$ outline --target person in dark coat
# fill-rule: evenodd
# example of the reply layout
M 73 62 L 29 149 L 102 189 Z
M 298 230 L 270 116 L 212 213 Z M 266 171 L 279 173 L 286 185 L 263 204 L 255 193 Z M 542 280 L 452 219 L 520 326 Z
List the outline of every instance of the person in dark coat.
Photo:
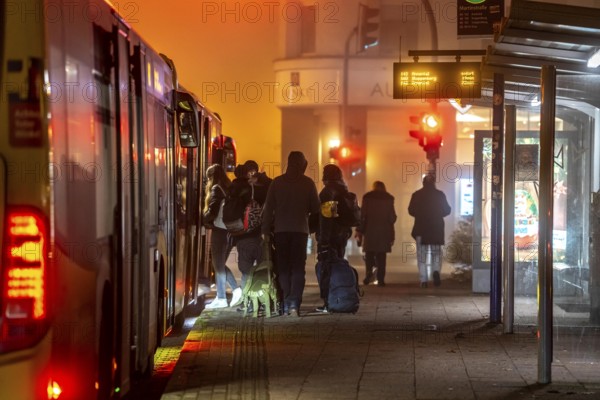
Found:
M 366 286 L 373 281 L 374 275 L 373 271 L 376 267 L 376 273 L 377 283 L 380 287 L 385 285 L 386 262 L 386 253 L 390 253 L 395 240 L 394 222 L 395 224 L 397 217 L 394 206 L 394 197 L 387 192 L 384 182 L 376 181 L 373 184 L 373 190 L 365 194 L 362 199 L 361 210 L 361 222 L 356 231 L 355 237 L 365 253 L 365 257 L 366 275 L 363 282 Z
M 268 189 L 272 181 L 272 179 L 267 176 L 265 172 L 259 172 L 259 167 L 257 162 L 253 160 L 249 160 L 244 163 L 249 184 L 254 187 L 255 194 L 255 198 L 260 204 L 264 204 L 267 195 Z
M 352 234 L 351 226 L 347 226 L 342 222 L 338 212 L 338 205 L 340 201 L 343 201 L 342 196 L 348 192 L 348 188 L 343 179 L 343 175 L 341 170 L 336 164 L 329 164 L 324 167 L 322 181 L 323 179 L 324 186 L 319 195 L 320 205 L 319 228 L 317 231 L 316 237 L 318 244 L 318 261 L 325 261 L 344 257 L 346 245 L 348 240 Z M 330 272 L 330 264 L 326 262 L 321 264 L 319 284 L 320 288 L 320 296 L 324 301 L 324 305 L 315 309 L 319 312 L 328 312 L 328 306 L 327 301 L 329 292 Z
M 440 273 L 441 271 L 442 257 L 441 246 L 445 244 L 444 222 L 443 218 L 450 214 L 451 209 L 443 192 L 435 188 L 435 176 L 428 174 L 423 179 L 423 188 L 414 192 L 411 198 L 408 209 L 409 214 L 415 218 L 414 224 L 411 235 L 415 239 L 417 248 L 417 257 L 420 281 L 422 287 L 426 288 L 428 284 L 427 259 L 427 253 L 431 252 L 431 260 L 434 285 L 438 287 L 441 283 Z
M 303 153 L 298 151 L 291 151 L 288 157 L 288 164 L 285 173 L 273 179 L 267 193 L 267 197 L 264 205 L 262 227 L 263 240 L 267 240 L 273 230 L 276 259 L 275 263 L 283 298 L 283 313 L 293 316 L 298 316 L 305 284 L 306 251 L 309 232 L 309 215 L 319 213 L 320 204 L 316 186 L 312 179 L 304 174 L 308 163 Z
M 268 188 L 272 180 L 264 172 L 260 174 L 258 164 L 252 160 L 248 160 L 244 164 L 237 167 L 235 172 L 236 176 L 240 175 L 240 179 L 236 178 L 231 184 L 229 195 L 242 198 L 242 204 L 248 204 L 253 199 L 262 207 L 265 202 Z M 242 275 L 242 288 L 245 287 L 249 274 L 254 265 L 259 263 L 262 257 L 261 230 L 260 226 L 255 229 L 240 235 L 233 236 L 233 244 L 236 246 L 238 254 L 238 267 Z M 252 313 L 252 304 L 250 301 L 248 305 L 243 305 L 236 310 L 240 311 L 244 311 L 246 306 L 248 307 L 247 313 Z

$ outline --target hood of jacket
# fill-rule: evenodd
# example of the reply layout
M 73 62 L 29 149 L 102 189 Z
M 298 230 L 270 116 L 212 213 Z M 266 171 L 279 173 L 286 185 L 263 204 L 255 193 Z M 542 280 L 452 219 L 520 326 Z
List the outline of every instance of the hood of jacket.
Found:
M 288 163 L 285 174 L 289 178 L 297 178 L 303 175 L 306 170 L 308 163 L 303 153 L 299 151 L 292 151 L 288 157 Z

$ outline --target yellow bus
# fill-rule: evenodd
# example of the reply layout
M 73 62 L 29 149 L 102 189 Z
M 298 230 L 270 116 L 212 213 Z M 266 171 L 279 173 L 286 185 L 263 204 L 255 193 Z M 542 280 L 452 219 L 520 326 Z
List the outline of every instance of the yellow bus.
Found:
M 102 0 L 16 0 L 0 4 L 0 89 L 0 242 L 3 250 L 0 271 L 0 399 L 104 399 L 121 397 L 129 391 L 134 377 L 152 372 L 155 350 L 169 330 L 183 323 L 185 309 L 198 303 L 210 276 L 207 238 L 200 219 L 204 171 L 211 162 L 235 163 L 235 146 L 224 147 L 220 144 L 233 142 L 221 134 L 221 119 L 178 84 L 174 63 L 141 39 L 110 3 Z

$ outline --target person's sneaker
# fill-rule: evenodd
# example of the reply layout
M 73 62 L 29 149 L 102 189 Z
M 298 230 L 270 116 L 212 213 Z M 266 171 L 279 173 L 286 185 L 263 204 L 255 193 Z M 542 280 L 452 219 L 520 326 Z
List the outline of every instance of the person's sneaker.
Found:
M 328 309 L 327 306 L 323 305 L 325 306 L 318 307 L 315 309 L 317 312 L 324 313 L 328 313 Z
M 435 285 L 436 287 L 441 285 L 441 281 L 439 272 L 438 271 L 434 271 L 433 274 L 434 287 Z
M 290 308 L 289 310 L 289 314 L 288 315 L 292 317 L 298 317 L 299 315 L 298 309 L 294 308 Z
M 426 282 L 421 282 L 420 285 L 421 288 L 426 288 L 428 287 L 428 283 Z
M 377 284 L 377 286 L 383 287 L 386 286 L 385 282 L 381 281 L 380 280 Z
M 365 285 L 369 285 L 370 281 L 370 278 L 366 277 L 365 277 L 363 281 L 364 286 Z
M 228 307 L 227 299 L 215 298 L 212 302 L 205 306 L 205 309 L 211 310 L 212 309 L 217 309 L 224 308 Z
M 234 289 L 232 293 L 232 299 L 230 305 L 230 307 L 234 307 L 239 305 L 242 301 L 242 293 L 243 295 L 242 289 L 238 287 L 239 288 Z

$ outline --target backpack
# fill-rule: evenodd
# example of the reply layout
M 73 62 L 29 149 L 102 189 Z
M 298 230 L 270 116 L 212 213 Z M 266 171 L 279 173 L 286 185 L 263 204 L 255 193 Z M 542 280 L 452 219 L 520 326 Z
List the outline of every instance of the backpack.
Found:
M 226 229 L 226 226 L 223 220 L 224 207 L 226 200 L 226 194 L 224 190 L 221 186 L 218 186 L 224 195 L 225 196 L 221 201 L 218 214 L 214 220 L 213 223 L 214 226 L 222 229 Z
M 358 311 L 360 302 L 360 290 L 358 284 L 358 274 L 355 268 L 350 265 L 346 259 L 337 258 L 333 260 L 319 261 L 316 266 L 317 280 L 321 283 L 322 270 L 326 262 L 330 270 L 329 283 L 329 290 L 327 302 L 328 304 L 328 311 L 332 312 L 347 313 L 355 313 Z
M 262 207 L 254 198 L 254 186 L 252 186 L 252 198 L 246 206 L 244 210 L 243 221 L 244 229 L 246 232 L 250 232 L 260 227 L 262 220 Z
M 262 206 L 254 199 L 254 186 L 251 184 L 252 192 L 251 200 L 245 204 L 242 197 L 237 197 L 227 196 L 223 209 L 223 220 L 228 232 L 235 236 L 247 233 L 253 231 L 259 227 L 261 223 Z
M 356 227 L 360 225 L 361 213 L 356 194 L 348 191 L 341 195 L 338 199 L 338 203 L 337 210 L 339 221 L 342 225 L 349 227 Z

